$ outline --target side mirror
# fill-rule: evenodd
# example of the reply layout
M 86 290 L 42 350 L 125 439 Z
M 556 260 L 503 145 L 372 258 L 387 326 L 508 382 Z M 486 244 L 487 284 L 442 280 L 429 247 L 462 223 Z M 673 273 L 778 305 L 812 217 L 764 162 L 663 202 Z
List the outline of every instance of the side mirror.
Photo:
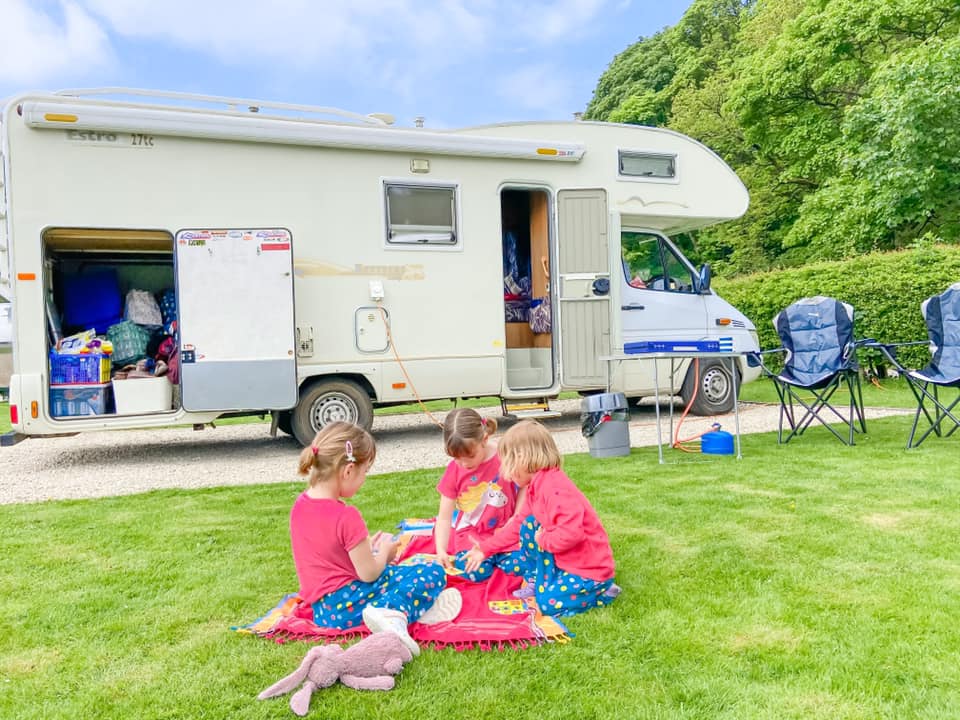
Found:
M 700 268 L 697 291 L 701 294 L 709 293 L 712 274 L 711 266 L 707 263 L 704 263 Z

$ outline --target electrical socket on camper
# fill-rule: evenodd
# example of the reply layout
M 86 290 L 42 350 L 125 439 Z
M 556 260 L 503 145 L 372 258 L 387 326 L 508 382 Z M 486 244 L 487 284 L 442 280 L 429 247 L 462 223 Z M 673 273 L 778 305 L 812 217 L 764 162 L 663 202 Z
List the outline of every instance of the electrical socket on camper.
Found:
M 383 282 L 379 280 L 369 280 L 369 291 L 371 300 L 376 301 L 382 301 L 384 298 L 384 289 Z

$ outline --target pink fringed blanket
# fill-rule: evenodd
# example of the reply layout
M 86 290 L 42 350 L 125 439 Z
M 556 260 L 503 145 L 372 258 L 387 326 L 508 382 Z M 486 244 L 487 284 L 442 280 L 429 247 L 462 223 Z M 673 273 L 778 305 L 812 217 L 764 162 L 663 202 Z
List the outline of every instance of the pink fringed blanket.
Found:
M 437 648 L 452 647 L 458 650 L 474 648 L 485 650 L 528 647 L 545 642 L 567 642 L 571 636 L 564 625 L 554 618 L 542 615 L 532 599 L 517 600 L 511 593 L 520 587 L 520 578 L 507 575 L 497 570 L 487 582 L 476 584 L 448 574 L 448 586 L 459 590 L 463 599 L 462 612 L 452 621 L 427 626 L 414 623 L 409 627 L 410 635 L 421 644 Z M 312 620 L 312 607 L 301 602 L 296 593 L 285 596 L 274 608 L 256 621 L 233 629 L 239 632 L 273 639 L 278 642 L 299 639 L 325 642 L 355 639 L 367 633 L 364 629 L 335 630 L 318 627 Z M 400 562 L 416 562 L 432 557 L 433 540 L 431 535 L 410 535 L 404 534 Z

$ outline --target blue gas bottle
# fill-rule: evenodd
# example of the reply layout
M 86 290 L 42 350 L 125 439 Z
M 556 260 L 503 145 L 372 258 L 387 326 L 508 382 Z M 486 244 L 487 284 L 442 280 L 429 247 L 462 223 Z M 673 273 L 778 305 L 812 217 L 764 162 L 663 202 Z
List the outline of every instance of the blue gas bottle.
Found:
M 701 452 L 705 454 L 730 455 L 734 454 L 734 440 L 733 435 L 720 429 L 721 427 L 719 423 L 713 425 L 713 431 L 705 433 L 701 437 Z

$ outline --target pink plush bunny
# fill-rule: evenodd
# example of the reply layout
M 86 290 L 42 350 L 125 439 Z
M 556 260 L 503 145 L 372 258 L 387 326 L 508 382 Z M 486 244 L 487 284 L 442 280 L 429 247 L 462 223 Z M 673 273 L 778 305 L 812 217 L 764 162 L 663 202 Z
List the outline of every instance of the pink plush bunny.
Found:
M 299 716 L 306 716 L 313 691 L 331 686 L 339 680 L 346 686 L 360 690 L 391 690 L 395 683 L 393 676 L 401 671 L 404 664 L 412 659 L 412 654 L 396 634 L 382 632 L 370 635 L 345 650 L 340 645 L 324 645 L 311 648 L 297 670 L 260 693 L 257 698 L 261 700 L 287 693 L 302 682 L 304 686 L 290 698 L 290 707 Z

